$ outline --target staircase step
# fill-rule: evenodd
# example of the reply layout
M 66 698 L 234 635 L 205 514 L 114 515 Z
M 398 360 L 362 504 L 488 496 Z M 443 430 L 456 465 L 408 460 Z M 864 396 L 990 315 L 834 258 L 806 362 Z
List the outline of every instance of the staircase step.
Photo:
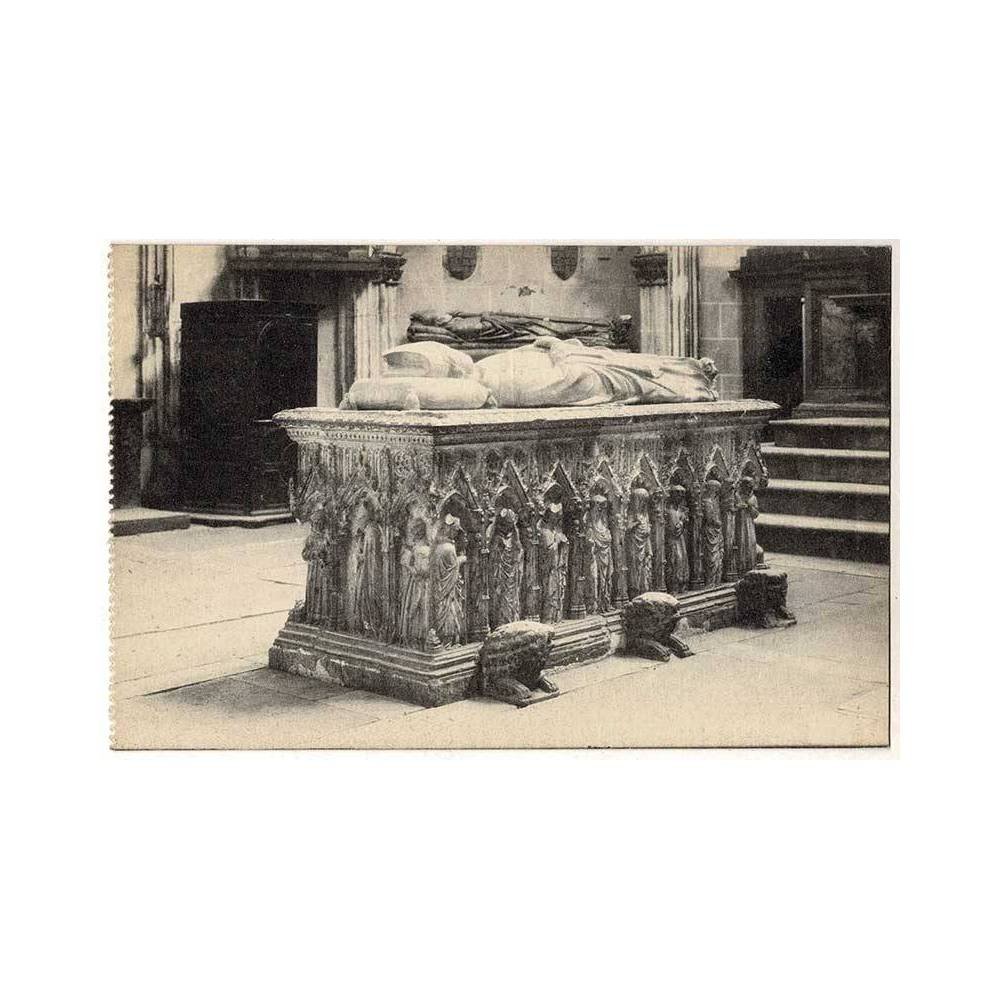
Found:
M 854 417 L 881 417 L 888 418 L 890 414 L 890 406 L 886 403 L 860 402 L 838 403 L 821 403 L 803 402 L 793 412 L 793 418 Z
M 768 513 L 828 517 L 852 520 L 888 523 L 890 518 L 890 491 L 888 486 L 872 484 L 802 480 L 771 479 L 767 487 L 759 491 L 760 506 Z
M 805 554 L 863 562 L 888 563 L 890 558 L 890 529 L 887 523 L 826 517 L 761 513 L 756 521 L 757 540 L 766 552 Z
M 863 417 L 841 417 L 780 420 L 772 420 L 769 425 L 774 434 L 774 444 L 781 447 L 801 447 L 864 450 L 888 450 L 891 442 L 891 426 L 889 418 Z
M 764 445 L 761 450 L 768 468 L 769 475 L 781 479 L 791 479 L 888 485 L 890 477 L 890 452 L 881 451 L 794 447 L 783 447 L 775 445 Z

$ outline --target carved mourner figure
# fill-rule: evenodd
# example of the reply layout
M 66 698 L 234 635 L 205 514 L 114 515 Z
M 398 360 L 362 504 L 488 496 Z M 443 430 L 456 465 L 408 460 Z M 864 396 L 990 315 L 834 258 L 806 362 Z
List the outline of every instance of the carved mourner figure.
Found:
M 585 532 L 588 547 L 587 586 L 587 603 L 588 611 L 604 612 L 610 610 L 612 606 L 613 577 L 612 536 L 608 523 L 608 499 L 603 494 L 595 493 L 592 498 L 590 508 L 587 515 Z
M 431 581 L 434 629 L 438 641 L 445 646 L 458 644 L 461 640 L 464 614 L 464 602 L 462 569 L 467 557 L 457 552 L 456 541 L 460 525 L 459 519 L 448 513 L 438 529 L 436 541 L 431 558 Z
M 674 485 L 669 488 L 667 508 L 665 515 L 666 551 L 666 585 L 669 593 L 678 594 L 687 589 L 690 577 L 687 542 L 688 513 L 685 504 L 687 492 L 683 486 Z
M 357 570 L 354 608 L 355 612 L 355 623 L 357 630 L 365 634 L 381 635 L 387 609 L 387 596 L 384 591 L 384 583 L 382 553 L 382 540 L 377 503 L 372 497 L 366 497 L 356 529 L 356 544 Z
M 705 587 L 715 586 L 722 582 L 725 543 L 720 499 L 721 483 L 716 479 L 710 478 L 704 483 L 703 500 L 702 551 Z
M 735 554 L 737 571 L 740 576 L 754 569 L 758 561 L 758 548 L 756 538 L 755 521 L 760 512 L 754 492 L 755 484 L 751 477 L 745 476 L 739 480 L 736 498 L 736 525 Z
M 412 544 L 404 549 L 401 558 L 399 636 L 404 644 L 420 647 L 425 644 L 430 624 L 430 564 L 431 550 L 427 538 L 427 526 L 425 521 L 419 520 L 414 524 Z
M 512 510 L 503 507 L 498 514 L 491 530 L 490 547 L 490 627 L 494 628 L 521 619 L 521 587 L 523 572 L 523 549 L 518 534 L 516 515 Z
M 551 503 L 547 505 L 540 529 L 540 569 L 542 581 L 542 621 L 552 623 L 559 622 L 563 618 L 567 568 L 567 537 L 563 530 L 563 509 L 561 503 Z
M 306 618 L 312 623 L 329 623 L 334 615 L 334 592 L 331 565 L 334 557 L 330 538 L 331 514 L 324 505 L 315 509 L 309 519 L 311 529 L 302 553 L 303 557 L 308 562 L 305 605 Z
M 628 592 L 630 598 L 649 591 L 652 585 L 652 554 L 651 525 L 649 511 L 649 492 L 644 488 L 638 487 L 633 490 L 626 539 L 628 571 Z

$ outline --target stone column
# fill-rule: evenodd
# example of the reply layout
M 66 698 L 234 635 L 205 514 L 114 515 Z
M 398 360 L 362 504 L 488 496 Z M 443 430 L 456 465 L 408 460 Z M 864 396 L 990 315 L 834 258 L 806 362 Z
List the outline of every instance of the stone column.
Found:
M 465 642 L 482 641 L 489 633 L 489 602 L 490 598 L 489 581 L 490 550 L 485 538 L 485 524 L 475 538 L 469 539 L 469 551 L 475 556 L 466 565 L 471 585 L 469 592 L 471 606 L 467 611 L 467 622 L 468 634 Z
M 656 591 L 663 591 L 666 585 L 665 550 L 665 517 L 664 510 L 665 494 L 663 489 L 657 489 L 652 491 L 650 495 L 652 534 L 652 589 Z
M 574 497 L 568 503 L 569 512 L 568 523 L 568 560 L 567 585 L 569 589 L 568 611 L 566 615 L 567 619 L 578 619 L 586 616 L 586 545 L 583 520 L 583 506 L 581 501 Z
M 632 261 L 640 291 L 640 352 L 676 356 L 696 357 L 698 353 L 698 277 L 697 246 L 657 247 L 645 247 Z
M 702 532 L 703 514 L 702 497 L 700 485 L 693 484 L 688 496 L 689 534 L 688 545 L 689 567 L 689 590 L 700 590 L 704 585 L 704 570 L 702 558 Z
M 734 483 L 727 483 L 724 491 L 720 496 L 724 533 L 724 548 L 723 579 L 726 583 L 734 581 L 739 577 L 736 565 L 735 536 L 736 507 L 737 501 Z
M 398 323 L 398 288 L 405 259 L 392 251 L 380 250 L 378 254 L 378 267 L 371 273 L 345 281 L 348 317 L 342 319 L 352 338 L 353 371 L 347 385 L 355 379 L 380 377 L 382 352 L 394 346 Z
M 540 620 L 540 587 L 538 577 L 538 547 L 539 541 L 536 515 L 529 513 L 521 518 L 522 536 L 524 543 L 524 573 L 526 580 L 524 591 L 525 600 L 524 617 L 530 620 Z
M 622 608 L 628 601 L 627 567 L 624 541 L 626 529 L 626 517 L 624 507 L 624 500 L 620 500 L 612 514 L 612 540 L 614 571 L 614 592 L 613 607 Z

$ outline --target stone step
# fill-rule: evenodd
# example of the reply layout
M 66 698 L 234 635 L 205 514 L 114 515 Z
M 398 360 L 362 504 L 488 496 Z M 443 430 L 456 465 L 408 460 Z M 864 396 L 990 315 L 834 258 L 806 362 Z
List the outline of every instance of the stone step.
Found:
M 139 507 L 113 509 L 111 517 L 111 531 L 113 536 L 118 537 L 157 532 L 188 529 L 191 523 L 189 514 Z
M 815 403 L 803 402 L 793 411 L 793 418 L 853 417 L 881 417 L 888 418 L 890 414 L 890 409 L 887 403 L 861 402 L 835 403 Z
M 879 451 L 794 447 L 783 447 L 775 445 L 764 445 L 761 450 L 771 478 L 889 485 L 890 477 L 890 452 Z
M 757 541 L 767 552 L 801 554 L 874 563 L 888 563 L 890 558 L 890 531 L 887 523 L 824 517 L 762 513 L 756 520 Z
M 758 495 L 761 508 L 769 514 L 774 513 L 839 518 L 844 519 L 888 523 L 890 519 L 890 488 L 884 485 L 801 480 L 771 479 L 767 487 L 760 490 Z
M 774 444 L 780 447 L 801 447 L 858 450 L 889 450 L 891 441 L 890 419 L 884 418 L 841 417 L 831 418 L 772 420 L 769 425 L 774 435 Z

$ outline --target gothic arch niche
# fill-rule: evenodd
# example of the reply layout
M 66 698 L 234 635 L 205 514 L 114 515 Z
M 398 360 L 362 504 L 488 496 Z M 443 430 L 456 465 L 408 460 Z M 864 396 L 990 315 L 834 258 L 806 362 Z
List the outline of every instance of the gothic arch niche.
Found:
M 734 484 L 734 533 L 732 563 L 735 574 L 738 578 L 763 562 L 763 550 L 757 545 L 755 523 L 759 509 L 755 491 L 768 484 L 768 473 L 758 446 L 752 441 L 748 441 L 740 452 L 737 478 Z
M 701 550 L 701 483 L 688 449 L 681 445 L 672 460 L 666 474 L 664 521 L 664 586 L 671 593 L 676 595 L 701 586 L 702 581 Z
M 436 516 L 434 511 L 417 491 L 407 490 L 399 500 L 395 501 L 391 519 L 392 546 L 391 567 L 392 571 L 390 608 L 396 612 L 392 640 L 404 645 L 420 648 L 426 648 L 431 624 L 431 594 L 430 563 L 433 550 Z
M 574 573 L 575 565 L 581 554 L 577 538 L 580 504 L 578 495 L 561 462 L 557 462 L 542 487 L 542 507 L 539 526 L 538 570 L 540 593 L 539 613 L 542 621 L 556 623 L 579 612 L 577 605 L 583 607 L 582 594 L 577 600 Z
M 368 486 L 344 510 L 349 533 L 345 577 L 344 616 L 348 631 L 385 641 L 392 628 L 388 610 L 387 565 L 388 546 L 386 512 L 382 498 L 376 489 Z
M 643 452 L 638 468 L 632 477 L 628 488 L 624 544 L 627 573 L 627 594 L 630 599 L 658 587 L 662 574 L 662 537 L 658 515 L 662 491 L 659 478 L 647 455 Z
M 584 532 L 586 544 L 585 560 L 587 586 L 586 603 L 588 613 L 605 612 L 624 605 L 628 598 L 624 540 L 625 498 L 621 487 L 607 460 L 603 459 L 596 470 L 596 474 L 588 485 Z
M 513 462 L 509 458 L 503 462 L 490 501 L 490 522 L 487 541 L 490 564 L 490 627 L 523 618 L 537 620 L 539 616 L 538 550 L 540 512 L 529 496 L 523 481 Z M 509 562 L 511 555 L 508 549 L 520 547 L 520 555 L 514 557 L 519 567 L 514 592 L 503 593 L 513 585 L 509 566 L 501 572 L 501 562 Z M 513 525 L 503 523 L 502 513 L 505 509 L 513 513 Z M 505 539 L 513 535 L 513 542 L 507 543 Z M 509 617 L 515 610 L 519 613 L 513 618 Z
M 488 632 L 488 578 L 482 556 L 485 526 L 482 506 L 465 470 L 460 466 L 455 471 L 450 489 L 438 502 L 431 560 L 431 625 L 433 632 L 432 640 L 447 646 L 481 640 Z
M 701 558 L 703 582 L 706 587 L 716 587 L 731 576 L 734 523 L 733 514 L 734 478 L 730 463 L 723 449 L 717 443 L 710 451 L 704 467 L 704 480 L 702 490 Z

